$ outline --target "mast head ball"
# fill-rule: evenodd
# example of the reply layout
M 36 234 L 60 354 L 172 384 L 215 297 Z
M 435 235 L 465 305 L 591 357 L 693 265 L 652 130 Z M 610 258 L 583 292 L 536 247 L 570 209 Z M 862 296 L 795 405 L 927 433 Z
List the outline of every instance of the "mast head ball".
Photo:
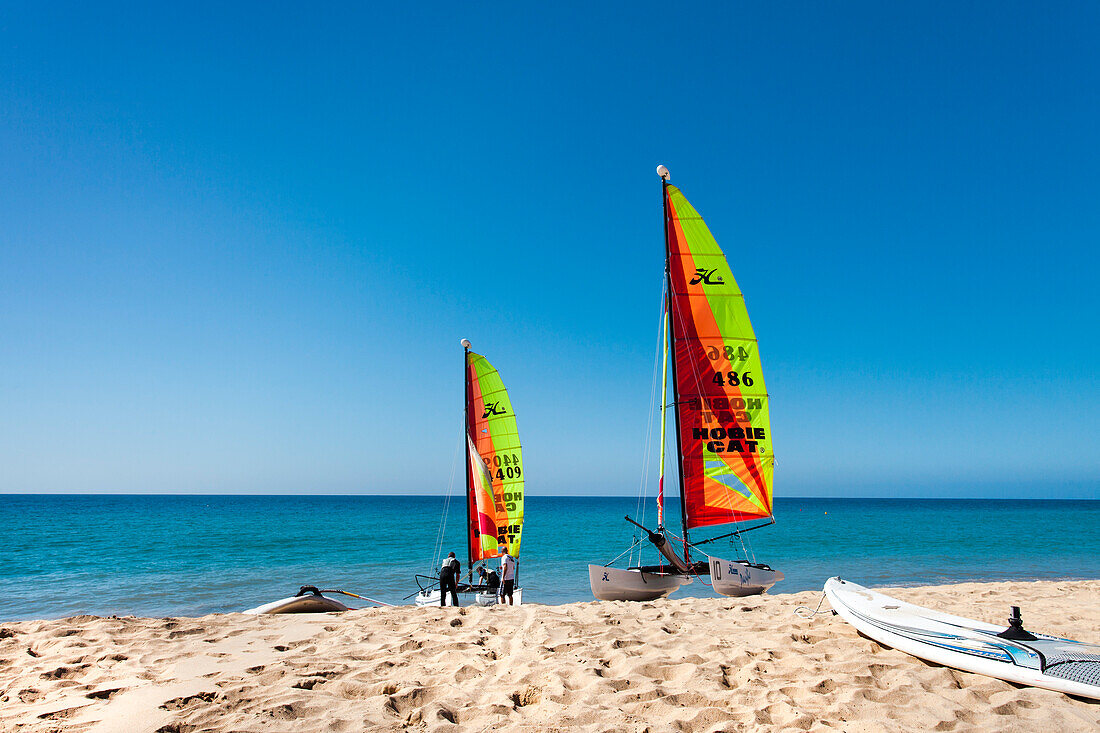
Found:
M 668 181 L 670 178 L 670 173 L 666 166 L 662 165 L 659 165 L 656 170 L 657 173 L 662 180 Z
M 471 342 L 467 339 L 463 338 L 460 343 L 461 345 L 464 349 L 470 349 L 471 347 Z

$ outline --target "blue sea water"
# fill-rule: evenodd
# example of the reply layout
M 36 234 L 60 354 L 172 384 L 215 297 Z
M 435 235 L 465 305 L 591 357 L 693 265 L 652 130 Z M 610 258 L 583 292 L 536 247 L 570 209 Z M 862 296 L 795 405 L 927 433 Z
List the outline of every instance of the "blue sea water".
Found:
M 0 495 L 0 620 L 59 617 L 76 614 L 192 615 L 239 610 L 292 594 L 303 584 L 345 589 L 395 604 L 417 589 L 412 576 L 432 570 L 445 498 L 385 496 Z M 1100 578 L 1100 501 L 1046 501 L 777 498 L 777 524 L 748 534 L 746 543 L 757 559 L 785 572 L 786 578 L 773 593 L 818 589 L 826 578 L 837 574 L 868 585 L 933 584 L 975 580 Z M 622 518 L 639 510 L 634 497 L 549 497 L 529 496 L 520 570 L 526 600 L 551 604 L 590 600 L 587 564 L 608 562 L 629 546 L 633 530 Z M 462 499 L 452 499 L 441 546 L 465 559 L 462 531 Z M 718 556 L 735 556 L 740 548 L 723 541 L 709 545 Z M 676 595 L 712 595 L 708 587 L 697 581 Z M 655 561 L 649 549 L 644 562 Z

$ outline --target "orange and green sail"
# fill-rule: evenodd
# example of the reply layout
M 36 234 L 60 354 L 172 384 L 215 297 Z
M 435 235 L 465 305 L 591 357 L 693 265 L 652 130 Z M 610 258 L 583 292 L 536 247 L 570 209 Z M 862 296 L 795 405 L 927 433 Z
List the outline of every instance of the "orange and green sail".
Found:
M 702 218 L 676 187 L 665 184 L 665 200 L 675 387 L 678 406 L 683 485 L 682 490 L 686 529 L 771 516 L 773 463 L 768 401 L 758 347 L 742 295 L 724 255 Z
M 505 546 L 515 558 L 520 554 L 524 507 L 524 476 L 521 446 L 512 405 L 498 372 L 484 356 L 468 351 L 466 355 L 467 417 L 468 424 L 467 447 L 469 454 L 469 543 L 471 559 L 477 561 L 500 556 Z

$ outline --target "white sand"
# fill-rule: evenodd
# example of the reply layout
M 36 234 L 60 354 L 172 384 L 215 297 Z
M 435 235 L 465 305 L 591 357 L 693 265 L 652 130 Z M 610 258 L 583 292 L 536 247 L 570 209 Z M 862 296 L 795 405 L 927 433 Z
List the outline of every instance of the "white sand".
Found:
M 237 614 L 168 619 L 86 617 L 0 624 L 0 731 L 222 731 L 498 730 L 675 731 L 777 730 L 1100 731 L 1100 704 L 931 665 L 867 640 L 831 613 L 806 620 L 791 614 L 798 605 L 816 606 L 818 592 L 742 599 L 688 599 L 639 604 L 590 602 L 567 605 L 453 609 L 371 609 L 339 615 L 251 617 Z M 1023 605 L 1027 627 L 1085 641 L 1100 642 L 1100 581 L 970 584 L 897 590 L 898 597 L 972 618 L 1001 623 L 1011 604 Z

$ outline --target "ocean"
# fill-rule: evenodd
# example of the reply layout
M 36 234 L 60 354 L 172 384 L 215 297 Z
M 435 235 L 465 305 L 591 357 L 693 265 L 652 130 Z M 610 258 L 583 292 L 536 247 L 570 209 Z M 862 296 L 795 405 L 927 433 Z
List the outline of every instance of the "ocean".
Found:
M 437 549 L 454 552 L 465 562 L 461 496 L 453 497 L 444 523 L 444 496 L 4 495 L 0 497 L 0 620 L 51 618 L 78 614 L 174 616 L 236 611 L 293 594 L 304 584 L 347 590 L 391 603 L 403 603 L 416 589 L 415 574 L 433 572 Z M 780 498 L 775 499 L 777 524 L 746 534 L 746 549 L 787 576 L 772 593 L 819 589 L 826 578 L 837 575 L 871 586 L 937 584 L 966 581 L 1100 578 L 1100 501 L 1055 501 Z M 553 604 L 591 600 L 586 565 L 607 563 L 630 545 L 633 532 L 622 516 L 640 514 L 635 497 L 554 497 L 528 496 L 519 575 L 526 601 Z M 735 557 L 741 549 L 725 540 L 708 545 L 717 556 Z M 674 597 L 713 594 L 699 581 L 678 590 Z M 676 498 L 671 496 L 668 524 L 677 528 Z M 649 525 L 656 521 L 652 501 L 643 505 Z M 654 552 L 647 548 L 644 562 L 655 562 Z

